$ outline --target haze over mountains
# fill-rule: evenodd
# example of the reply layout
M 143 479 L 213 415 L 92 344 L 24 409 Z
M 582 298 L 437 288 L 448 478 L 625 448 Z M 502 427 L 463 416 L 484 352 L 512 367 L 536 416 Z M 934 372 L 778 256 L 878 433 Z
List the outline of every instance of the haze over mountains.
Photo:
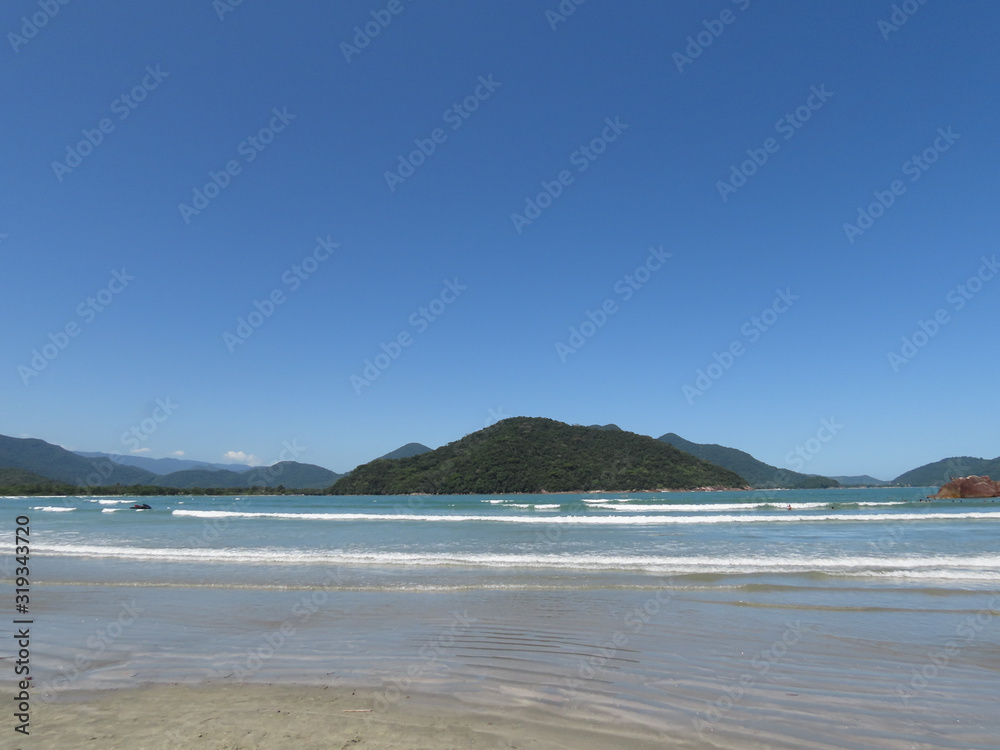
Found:
M 293 489 L 323 489 L 333 484 L 341 475 L 321 467 L 290 461 L 280 462 L 270 467 L 241 467 L 242 471 L 211 468 L 191 468 L 160 473 L 119 462 L 119 457 L 108 454 L 81 455 L 41 440 L 0 436 L 0 467 L 24 470 L 49 480 L 78 486 L 147 485 L 183 489 L 200 488 L 213 489 L 281 486 Z M 175 459 L 151 459 L 140 457 L 147 464 L 154 462 L 157 469 L 172 469 Z M 212 465 L 194 463 L 203 467 Z
M 95 452 L 72 451 L 78 455 L 87 458 L 106 458 L 120 465 L 137 467 L 158 475 L 163 475 L 193 469 L 225 470 L 235 472 L 243 472 L 251 470 L 253 466 L 246 464 L 234 464 L 212 463 L 192 460 L 172 458 L 153 458 L 141 456 Z

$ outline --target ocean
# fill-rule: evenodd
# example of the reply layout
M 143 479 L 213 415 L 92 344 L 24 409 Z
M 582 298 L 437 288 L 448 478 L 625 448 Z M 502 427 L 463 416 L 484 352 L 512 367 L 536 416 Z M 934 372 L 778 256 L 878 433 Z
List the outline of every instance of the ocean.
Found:
M 994 500 L 926 501 L 933 487 L 790 491 L 389 497 L 265 496 L 229 497 L 24 497 L 0 499 L 11 533 L 17 516 L 30 518 L 35 688 L 49 701 L 77 690 L 161 682 L 230 681 L 373 686 L 383 690 L 386 709 L 407 690 L 452 691 L 471 706 L 516 702 L 653 727 L 671 738 L 687 733 L 712 747 L 998 748 L 1000 714 L 993 706 L 1000 677 L 1000 506 Z M 130 510 L 134 502 L 149 502 L 152 510 Z

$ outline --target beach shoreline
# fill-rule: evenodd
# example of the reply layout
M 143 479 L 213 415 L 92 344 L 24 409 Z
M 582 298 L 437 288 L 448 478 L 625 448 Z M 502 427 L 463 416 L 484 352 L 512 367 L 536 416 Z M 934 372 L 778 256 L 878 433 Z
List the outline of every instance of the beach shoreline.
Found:
M 992 699 L 1000 666 L 1000 600 L 993 506 L 911 508 L 912 489 L 862 491 L 834 515 L 827 506 L 844 500 L 845 491 L 800 491 L 786 496 L 797 512 L 763 498 L 744 503 L 738 493 L 673 502 L 654 498 L 588 505 L 587 513 L 553 512 L 527 516 L 521 503 L 455 496 L 428 502 L 421 515 L 394 512 L 393 501 L 356 498 L 345 504 L 312 498 L 287 506 L 284 498 L 258 498 L 235 514 L 225 498 L 175 504 L 184 512 L 114 512 L 128 500 L 78 498 L 70 512 L 28 499 L 9 501 L 11 513 L 32 515 L 29 738 L 0 723 L 3 748 L 145 747 L 274 748 L 593 748 L 721 750 L 920 750 L 994 747 L 1000 724 Z M 0 700 L 20 704 L 11 660 L 0 674 Z M 0 623 L 0 662 L 10 658 L 14 631 Z M 537 495 L 541 509 L 559 509 Z
M 130 688 L 66 690 L 51 701 L 33 704 L 30 735 L 5 746 L 15 750 L 99 747 L 103 750 L 122 748 L 173 748 L 280 750 L 292 745 L 298 750 L 337 748 L 391 748 L 395 750 L 464 750 L 468 748 L 532 748 L 536 750 L 582 750 L 676 748 L 686 750 L 706 750 L 712 746 L 691 735 L 690 728 L 657 729 L 634 722 L 598 718 L 557 706 L 537 706 L 524 700 L 492 705 L 471 705 L 456 694 L 413 691 L 390 692 L 364 687 L 209 682 L 200 684 L 146 684 Z M 8 688 L 0 688 L 0 700 L 7 704 L 14 695 Z

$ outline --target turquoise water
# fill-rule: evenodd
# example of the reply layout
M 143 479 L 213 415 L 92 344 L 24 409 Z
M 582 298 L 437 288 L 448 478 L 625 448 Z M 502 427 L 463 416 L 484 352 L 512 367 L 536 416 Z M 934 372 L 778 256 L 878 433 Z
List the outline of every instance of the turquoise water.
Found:
M 471 704 L 519 702 L 652 725 L 675 739 L 685 732 L 717 747 L 831 748 L 996 747 L 1000 717 L 991 704 L 1000 675 L 1000 505 L 992 500 L 926 501 L 929 488 L 762 492 L 400 497 L 146 497 L 153 510 L 130 511 L 134 498 L 4 498 L 0 505 L 11 529 L 18 514 L 31 517 L 34 636 L 39 684 L 53 700 L 67 690 L 98 686 L 121 687 L 152 681 L 243 681 L 373 685 L 384 689 L 387 703 L 412 686 L 449 691 Z
M 954 584 L 964 587 L 991 586 L 1000 581 L 1000 557 L 996 544 L 1000 507 L 992 500 L 923 502 L 930 489 L 895 489 L 756 492 L 482 496 L 337 497 L 200 497 L 148 498 L 152 511 L 130 511 L 133 498 L 3 499 L 9 515 L 28 513 L 34 525 L 33 548 L 45 560 L 39 572 L 53 581 L 76 580 L 97 563 L 117 581 L 144 582 L 176 580 L 227 583 L 234 565 L 243 584 L 309 584 L 322 569 L 339 566 L 346 576 L 362 579 L 376 570 L 401 585 L 425 583 L 430 575 L 440 584 L 515 576 L 518 580 L 567 572 L 585 575 L 759 576 L 772 581 L 824 577 L 860 583 L 889 579 L 900 585 Z

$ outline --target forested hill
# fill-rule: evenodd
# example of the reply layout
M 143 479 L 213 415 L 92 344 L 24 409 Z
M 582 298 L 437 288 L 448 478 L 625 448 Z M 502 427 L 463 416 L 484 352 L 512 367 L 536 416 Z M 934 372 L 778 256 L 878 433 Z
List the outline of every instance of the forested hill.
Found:
M 628 432 L 569 425 L 549 419 L 518 417 L 507 419 L 428 453 L 395 460 L 378 459 L 358 467 L 333 485 L 332 492 L 339 495 L 428 494 L 480 494 L 607 491 L 632 491 L 710 487 L 742 488 L 747 484 L 740 475 L 689 455 L 662 441 Z
M 743 477 L 756 489 L 786 488 L 799 489 L 811 489 L 835 487 L 839 486 L 838 481 L 829 477 L 804 474 L 766 464 L 747 453 L 737 449 L 715 444 L 701 444 L 690 442 L 673 433 L 667 433 L 658 439 L 692 455 L 739 473 Z
M 1000 478 L 1000 457 L 992 459 L 986 459 L 975 457 L 963 456 L 944 459 L 918 467 L 902 474 L 893 480 L 894 484 L 919 487 L 928 486 L 941 486 L 956 477 L 962 477 L 972 475 L 985 475 L 995 479 Z

